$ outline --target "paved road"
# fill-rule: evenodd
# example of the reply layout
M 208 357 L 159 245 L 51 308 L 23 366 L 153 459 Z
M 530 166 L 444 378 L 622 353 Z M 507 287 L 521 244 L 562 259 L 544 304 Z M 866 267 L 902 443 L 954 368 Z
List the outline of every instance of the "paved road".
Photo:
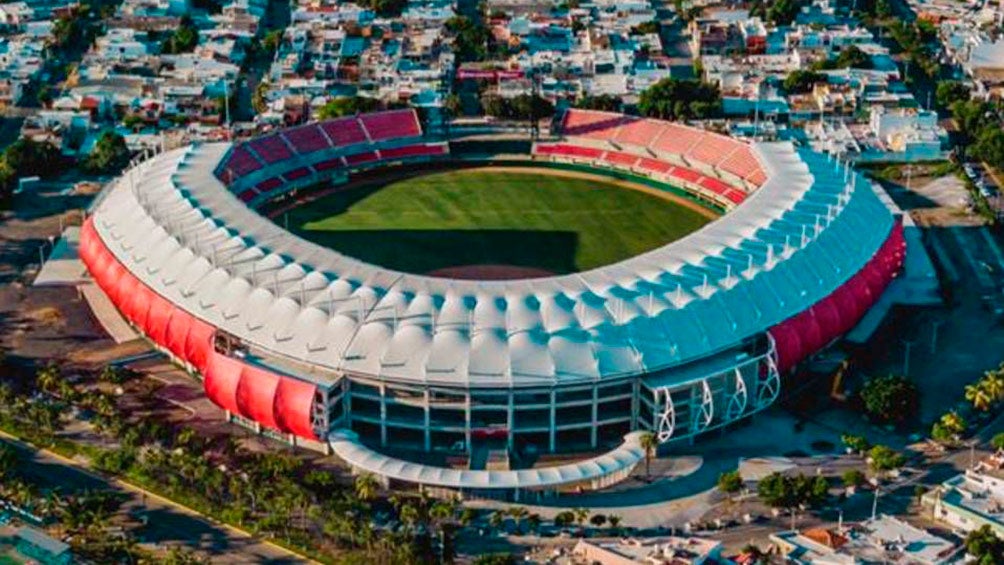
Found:
M 261 563 L 280 564 L 305 562 L 274 546 L 255 540 L 227 527 L 211 523 L 185 509 L 153 495 L 146 496 L 117 482 L 113 482 L 69 463 L 56 456 L 40 451 L 4 436 L 0 440 L 13 446 L 23 455 L 22 472 L 42 488 L 59 488 L 65 492 L 83 489 L 109 489 L 124 494 L 127 499 L 122 509 L 135 515 L 145 513 L 148 517 L 148 525 L 138 532 L 138 536 L 143 543 L 161 543 L 169 545 L 180 545 L 210 553 L 213 563 Z

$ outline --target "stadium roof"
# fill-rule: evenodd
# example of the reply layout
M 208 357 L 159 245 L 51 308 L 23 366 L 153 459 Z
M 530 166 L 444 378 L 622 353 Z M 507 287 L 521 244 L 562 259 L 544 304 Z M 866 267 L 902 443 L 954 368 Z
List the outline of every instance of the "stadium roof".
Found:
M 770 178 L 739 207 L 696 232 L 663 247 L 619 263 L 572 275 L 513 281 L 461 281 L 401 273 L 358 261 L 290 234 L 239 201 L 213 173 L 230 144 L 201 144 L 164 153 L 129 171 L 104 193 L 94 212 L 96 230 L 116 258 L 149 287 L 179 307 L 268 353 L 331 369 L 399 381 L 474 386 L 530 386 L 633 375 L 682 364 L 732 346 L 804 310 L 828 295 L 863 267 L 882 244 L 894 221 L 867 181 L 855 182 L 842 167 L 818 154 L 797 150 L 790 143 L 765 143 L 753 147 Z
M 361 443 L 354 432 L 343 430 L 329 435 L 329 442 L 335 454 L 355 469 L 400 481 L 438 487 L 470 489 L 498 489 L 502 488 L 543 489 L 590 481 L 597 481 L 620 472 L 629 473 L 645 456 L 645 450 L 641 447 L 640 438 L 643 432 L 634 432 L 625 436 L 625 442 L 615 449 L 592 458 L 555 466 L 516 470 L 470 470 L 439 467 L 398 459 L 375 451 Z

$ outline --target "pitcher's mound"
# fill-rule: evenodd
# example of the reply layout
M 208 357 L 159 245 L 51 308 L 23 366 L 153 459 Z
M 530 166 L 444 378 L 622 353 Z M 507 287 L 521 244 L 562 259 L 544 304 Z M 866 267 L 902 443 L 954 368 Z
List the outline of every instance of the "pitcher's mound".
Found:
M 509 280 L 531 278 L 552 277 L 555 273 L 542 269 L 530 267 L 506 265 L 466 265 L 438 269 L 428 272 L 427 276 L 468 280 Z

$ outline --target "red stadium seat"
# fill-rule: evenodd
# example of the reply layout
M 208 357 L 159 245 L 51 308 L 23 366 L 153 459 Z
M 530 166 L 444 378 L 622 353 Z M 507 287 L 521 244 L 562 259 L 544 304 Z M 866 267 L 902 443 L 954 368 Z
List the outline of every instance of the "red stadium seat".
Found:
M 657 138 L 661 135 L 666 126 L 663 122 L 645 119 L 633 119 L 625 122 L 619 129 L 613 139 L 616 143 L 643 147 L 647 147 Z
M 300 167 L 295 169 L 288 171 L 282 175 L 283 179 L 290 182 L 307 176 L 311 173 L 310 169 L 306 167 Z
M 345 160 L 349 166 L 357 165 L 377 161 L 378 157 L 376 151 L 366 151 L 364 152 L 345 156 Z
M 248 146 L 263 160 L 268 164 L 274 163 L 291 158 L 293 154 L 278 133 L 266 136 L 257 137 L 248 142 Z
M 323 122 L 319 125 L 331 141 L 334 147 L 344 147 L 356 144 L 368 142 L 366 134 L 356 117 L 348 117 Z
M 645 157 L 642 157 L 639 162 L 640 168 L 656 173 L 665 174 L 670 172 L 673 168 L 672 164 L 662 161 Z
M 631 168 L 637 163 L 640 157 L 631 154 L 612 151 L 608 151 L 603 154 L 602 160 L 619 167 L 624 168 Z
M 284 130 L 282 134 L 289 143 L 299 154 L 304 155 L 318 151 L 331 148 L 331 146 L 318 124 L 309 124 Z
M 378 141 L 420 136 L 421 130 L 415 111 L 411 109 L 403 109 L 384 112 L 365 114 L 358 117 L 372 141 Z
M 620 126 L 631 119 L 622 115 L 597 111 L 570 109 L 563 115 L 561 130 L 565 136 L 573 136 L 584 137 L 606 141 L 613 138 Z

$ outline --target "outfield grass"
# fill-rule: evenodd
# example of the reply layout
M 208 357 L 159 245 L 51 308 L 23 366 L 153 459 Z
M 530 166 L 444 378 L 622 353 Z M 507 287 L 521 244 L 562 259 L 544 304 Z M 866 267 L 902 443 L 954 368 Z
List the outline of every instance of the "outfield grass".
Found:
M 353 188 L 326 196 L 288 213 L 288 228 L 303 237 L 353 257 L 382 266 L 413 273 L 425 273 L 441 268 L 465 265 L 512 265 L 542 269 L 555 273 L 572 273 L 612 263 L 664 245 L 708 223 L 709 217 L 671 200 L 601 181 L 537 173 L 474 170 L 444 172 L 412 177 L 385 185 Z

